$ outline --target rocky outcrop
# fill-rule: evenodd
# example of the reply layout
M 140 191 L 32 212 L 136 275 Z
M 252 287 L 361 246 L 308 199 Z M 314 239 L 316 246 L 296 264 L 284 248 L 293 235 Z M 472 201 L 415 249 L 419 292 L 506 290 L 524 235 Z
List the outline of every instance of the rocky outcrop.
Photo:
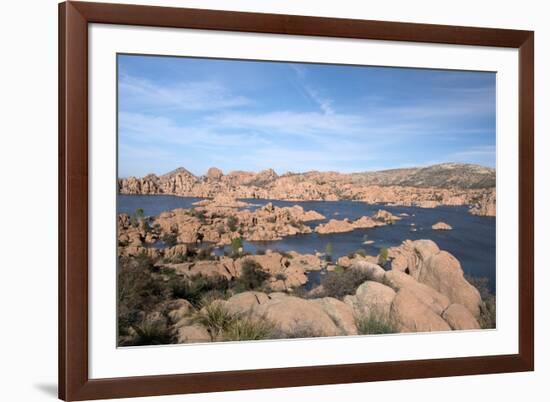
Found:
M 208 199 L 200 201 L 193 203 L 193 205 L 206 207 L 211 208 L 242 208 L 250 206 L 250 204 L 242 201 L 240 201 L 235 198 L 225 194 L 219 194 L 212 199 Z
M 448 298 L 450 302 L 460 304 L 467 308 L 474 317 L 479 317 L 482 304 L 480 295 L 477 289 L 464 278 L 464 273 L 458 260 L 448 252 L 440 250 L 436 243 L 430 240 L 422 240 L 412 241 L 408 240 L 398 247 L 390 248 L 389 253 L 392 269 L 409 275 L 417 281 L 430 287 Z
M 480 329 L 478 321 L 474 318 L 468 309 L 463 306 L 459 304 L 452 304 L 443 312 L 442 316 L 447 322 L 453 330 L 469 330 Z
M 466 281 L 460 264 L 456 258 L 446 251 L 441 251 L 428 257 L 423 264 L 419 276 L 419 281 L 433 288 L 448 297 L 451 302 L 460 304 L 467 308 L 474 317 L 479 317 L 481 311 L 482 303 L 480 295 L 477 289 Z
M 307 282 L 306 272 L 320 270 L 322 265 L 320 259 L 313 255 L 306 254 L 302 255 L 298 253 L 294 252 L 284 255 L 280 253 L 268 251 L 265 255 L 253 255 L 236 258 L 225 257 L 209 260 L 176 263 L 164 262 L 158 262 L 155 267 L 160 268 L 173 270 L 176 274 L 192 278 L 198 275 L 209 277 L 223 277 L 230 280 L 240 277 L 243 271 L 243 265 L 251 261 L 259 266 L 261 270 L 269 274 L 269 278 L 266 284 L 274 291 L 288 291 L 303 285 Z
M 434 230 L 452 230 L 452 226 L 444 222 L 438 222 L 434 224 L 433 223 L 432 228 Z
M 326 223 L 318 225 L 315 229 L 315 232 L 322 234 L 335 233 L 340 233 L 349 232 L 355 230 L 355 226 L 354 226 L 353 222 L 346 218 L 342 220 L 331 219 Z
M 267 320 L 273 323 L 282 333 L 292 337 L 353 335 L 358 333 L 354 323 L 354 317 L 351 307 L 339 300 L 332 298 L 325 298 L 308 300 L 280 293 L 267 294 L 258 292 L 247 292 L 232 297 L 226 301 L 218 301 L 231 312 L 243 314 L 256 319 Z
M 385 225 L 386 223 L 382 221 L 377 220 L 367 216 L 364 216 L 354 221 L 352 221 L 346 218 L 342 220 L 331 219 L 326 223 L 320 224 L 315 228 L 315 232 L 320 234 L 339 233 L 349 232 L 358 229 L 363 229 L 372 228 Z
M 304 222 L 325 218 L 314 211 L 305 211 L 301 206 L 285 207 L 276 207 L 270 204 L 252 211 L 235 209 L 236 206 L 242 206 L 239 201 L 219 197 L 196 209 L 176 209 L 162 213 L 152 220 L 152 226 L 159 228 L 157 236 L 176 235 L 178 243 L 195 243 L 202 241 L 223 245 L 231 244 L 232 239 L 239 237 L 252 241 L 260 241 L 279 240 L 284 237 L 304 233 L 312 233 L 311 228 Z M 118 232 L 122 234 L 124 230 Z
M 219 194 L 231 194 L 236 198 L 254 198 L 299 201 L 315 200 L 334 201 L 345 199 L 358 200 L 370 203 L 385 203 L 393 205 L 404 205 L 431 208 L 441 205 L 472 205 L 472 213 L 494 216 L 495 208 L 494 186 L 495 170 L 473 165 L 443 164 L 425 168 L 400 169 L 380 172 L 346 174 L 327 172 L 288 173 L 280 176 L 270 168 L 259 173 L 236 171 L 224 175 L 218 168 L 210 168 L 205 176 L 196 176 L 182 167 L 161 176 L 151 174 L 141 178 L 131 177 L 119 180 L 119 191 L 123 194 L 171 194 L 185 196 L 212 198 Z
M 398 291 L 391 306 L 390 315 L 391 320 L 400 332 L 417 332 L 440 331 L 447 331 L 452 329 L 442 317 L 438 315 L 426 304 L 419 299 L 411 289 L 404 288 Z
M 356 317 L 368 316 L 372 314 L 389 320 L 391 307 L 396 294 L 396 292 L 391 288 L 378 282 L 372 281 L 367 281 L 358 287 L 354 296 L 345 296 L 344 302 L 350 305 L 354 312 Z
M 490 192 L 481 194 L 475 201 L 474 206 L 469 210 L 472 214 L 476 215 L 485 216 L 496 216 L 496 192 L 494 189 Z
M 387 272 L 386 271 L 382 281 L 397 292 L 398 292 L 402 289 L 408 289 L 422 302 L 428 306 L 432 311 L 438 315 L 440 315 L 450 306 L 450 300 L 445 296 L 434 289 L 426 285 L 419 282 L 409 275 L 399 271 L 391 270 Z
M 206 175 L 207 179 L 211 180 L 212 181 L 219 181 L 223 176 L 223 171 L 215 167 L 210 167 L 212 168 L 209 168 Z
M 401 220 L 402 218 L 398 216 L 396 216 L 385 210 L 379 209 L 373 216 L 374 219 L 381 221 L 385 223 L 393 223 L 398 220 Z

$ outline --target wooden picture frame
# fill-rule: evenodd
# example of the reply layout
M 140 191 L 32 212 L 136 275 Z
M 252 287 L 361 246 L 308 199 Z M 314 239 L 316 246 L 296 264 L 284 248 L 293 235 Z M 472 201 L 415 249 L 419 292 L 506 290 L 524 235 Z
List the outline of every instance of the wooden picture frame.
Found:
M 129 397 L 329 384 L 526 371 L 534 370 L 534 104 L 534 32 L 526 31 L 327 18 L 129 5 L 75 2 L 66 2 L 59 5 L 59 398 L 66 400 L 76 400 Z M 88 27 L 91 23 L 233 31 L 364 39 L 502 47 L 519 49 L 519 259 L 519 354 L 507 355 L 302 367 L 101 379 L 90 379 L 88 373 L 88 134 Z

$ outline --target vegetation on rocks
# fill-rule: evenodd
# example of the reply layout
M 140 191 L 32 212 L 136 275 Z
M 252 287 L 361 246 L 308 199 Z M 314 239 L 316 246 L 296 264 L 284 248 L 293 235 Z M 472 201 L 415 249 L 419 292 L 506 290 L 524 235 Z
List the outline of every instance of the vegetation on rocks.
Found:
M 369 256 L 363 248 L 347 256 L 335 257 L 332 242 L 325 243 L 324 253 L 306 254 L 262 248 L 254 255 L 243 251 L 245 241 L 313 232 L 303 221 L 318 219 L 318 213 L 293 207 L 279 208 L 269 204 L 254 211 L 234 212 L 243 202 L 222 198 L 200 203 L 198 208 L 173 210 L 150 218 L 139 208 L 132 216 L 120 214 L 118 224 L 118 342 L 122 347 L 173 343 L 253 340 L 326 336 L 383 334 L 387 333 L 496 328 L 495 296 L 489 291 L 487 280 L 464 277 L 459 261 L 430 240 L 405 241 L 397 247 L 381 248 L 378 256 Z M 330 220 L 315 236 L 383 225 L 401 219 L 382 209 L 374 215 L 351 221 Z M 315 286 L 307 286 L 316 270 L 318 280 Z M 159 240 L 162 247 L 152 246 Z
M 398 332 L 391 320 L 382 314 L 376 312 L 372 312 L 372 313 L 356 318 L 356 323 L 359 335 L 365 335 L 388 334 Z
M 368 274 L 362 271 L 351 268 L 349 269 L 339 269 L 332 272 L 328 272 L 324 277 L 321 283 L 323 291 L 319 293 L 324 297 L 333 297 L 341 300 L 344 296 L 354 294 L 359 285 L 368 280 Z

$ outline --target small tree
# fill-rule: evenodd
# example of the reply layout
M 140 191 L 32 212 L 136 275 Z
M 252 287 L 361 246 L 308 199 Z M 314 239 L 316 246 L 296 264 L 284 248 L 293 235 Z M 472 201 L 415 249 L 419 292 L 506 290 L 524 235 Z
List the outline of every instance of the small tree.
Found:
M 245 259 L 242 264 L 242 270 L 241 274 L 238 279 L 238 283 L 242 284 L 245 290 L 251 290 L 256 289 L 261 287 L 266 280 L 270 278 L 270 274 L 264 271 L 259 263 L 251 259 Z
M 143 219 L 145 217 L 144 210 L 141 208 L 137 208 L 135 211 L 135 215 L 137 219 Z
M 383 266 L 387 263 L 388 257 L 388 249 L 385 247 L 384 247 L 380 249 L 380 252 L 378 258 L 378 264 L 382 266 Z
M 242 238 L 238 237 L 231 240 L 231 247 L 234 253 L 236 253 L 240 252 L 243 247 L 243 243 Z
M 229 216 L 227 219 L 227 225 L 230 231 L 233 232 L 237 231 L 237 225 L 238 221 L 236 217 L 234 216 Z
M 325 248 L 325 252 L 327 261 L 331 261 L 332 259 L 333 250 L 333 246 L 330 242 L 326 244 Z

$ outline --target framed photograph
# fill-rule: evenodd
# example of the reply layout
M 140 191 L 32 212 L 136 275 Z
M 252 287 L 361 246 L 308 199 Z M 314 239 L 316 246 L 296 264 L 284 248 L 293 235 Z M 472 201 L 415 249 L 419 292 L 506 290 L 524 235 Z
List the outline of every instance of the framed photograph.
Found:
M 534 32 L 526 31 L 97 3 L 66 2 L 59 5 L 59 394 L 63 400 L 112 398 L 525 371 L 534 370 L 533 260 Z

